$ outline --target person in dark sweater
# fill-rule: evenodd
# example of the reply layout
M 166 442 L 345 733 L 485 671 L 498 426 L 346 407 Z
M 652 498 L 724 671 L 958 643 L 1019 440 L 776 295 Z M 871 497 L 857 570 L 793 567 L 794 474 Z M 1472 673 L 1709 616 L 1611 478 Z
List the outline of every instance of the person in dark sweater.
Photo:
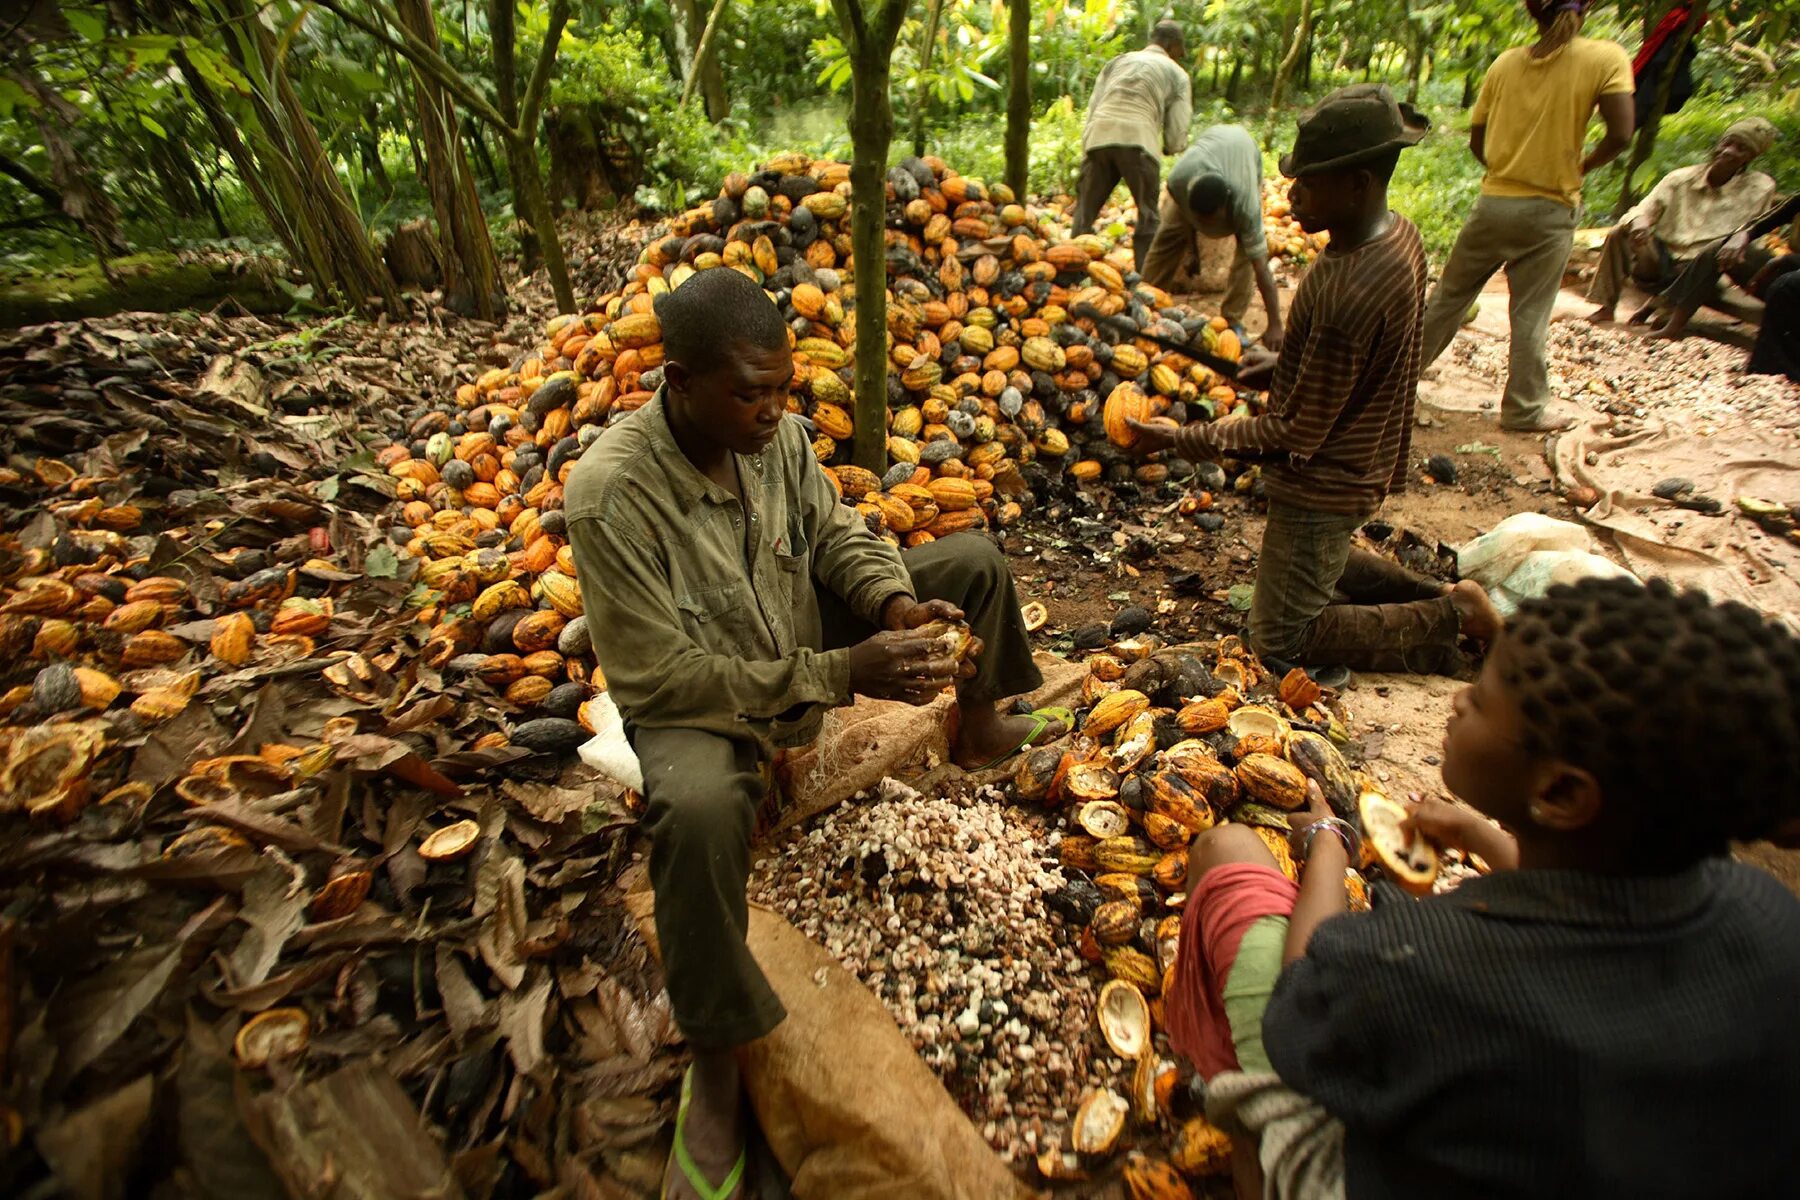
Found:
M 1270 387 L 1269 409 L 1258 417 L 1172 427 L 1133 422 L 1142 452 L 1173 449 L 1185 458 L 1265 458 L 1264 482 L 1270 505 L 1249 621 L 1250 644 L 1270 665 L 1453 673 L 1460 665 L 1459 634 L 1485 639 L 1498 629 L 1498 619 L 1482 588 L 1470 581 L 1449 588 L 1352 546 L 1352 536 L 1390 493 L 1404 489 L 1420 355 L 1426 264 L 1420 236 L 1411 221 L 1387 208 L 1387 187 L 1401 149 L 1417 143 L 1429 127 L 1422 116 L 1398 104 L 1384 85 L 1357 85 L 1334 92 L 1301 118 L 1294 150 L 1279 163 L 1291 184 L 1292 212 L 1308 232 L 1329 231 L 1330 245 L 1308 270 L 1296 293 L 1281 354 L 1248 353 L 1240 366 L 1239 384 Z
M 1800 1158 L 1790 1127 L 1800 1091 L 1800 901 L 1768 873 L 1731 859 L 1732 840 L 1800 844 L 1800 637 L 1749 608 L 1656 582 L 1608 579 L 1562 586 L 1522 606 L 1491 650 L 1478 682 L 1455 697 L 1443 750 L 1443 782 L 1473 809 L 1435 800 L 1414 805 L 1406 825 L 1433 842 L 1480 855 L 1492 872 L 1420 901 L 1379 890 L 1372 913 L 1346 914 L 1345 868 L 1356 861 L 1360 835 L 1317 797 L 1292 823 L 1299 884 L 1289 882 L 1252 828 L 1224 824 L 1195 840 L 1177 968 L 1164 1002 L 1175 1049 L 1209 1065 L 1207 1114 L 1235 1136 L 1240 1197 L 1629 1197 L 1633 1200 L 1750 1199 L 1793 1194 Z

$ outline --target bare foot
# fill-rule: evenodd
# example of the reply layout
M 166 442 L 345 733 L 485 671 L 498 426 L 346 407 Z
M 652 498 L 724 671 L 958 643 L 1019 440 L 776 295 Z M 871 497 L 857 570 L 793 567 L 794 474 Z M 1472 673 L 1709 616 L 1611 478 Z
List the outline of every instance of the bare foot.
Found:
M 1628 325 L 1636 326 L 1648 322 L 1656 311 L 1655 303 L 1647 303 L 1635 311 L 1628 319 Z
M 1615 318 L 1615 306 L 1609 305 L 1603 305 L 1588 314 L 1585 319 L 1591 324 L 1608 324 L 1613 322 Z
M 1493 641 L 1504 628 L 1503 619 L 1481 586 L 1472 580 L 1463 580 L 1450 588 L 1449 597 L 1459 616 L 1463 634 L 1485 644 Z
M 712 1187 L 720 1186 L 732 1172 L 744 1150 L 746 1133 L 738 1068 L 730 1052 L 697 1054 L 686 1116 L 680 1131 L 681 1140 L 701 1177 Z M 699 1193 L 688 1180 L 672 1150 L 664 1174 L 664 1196 L 683 1200 L 698 1200 Z M 746 1194 L 742 1183 L 730 1195 L 740 1197 Z
M 1039 719 L 1028 715 L 1002 715 L 990 705 L 978 704 L 965 708 L 953 758 L 957 765 L 966 769 L 980 769 L 1019 750 L 1046 745 L 1064 736 L 1070 730 L 1061 721 L 1047 720 L 1040 731 L 1032 735 Z M 1023 745 L 1029 736 L 1030 746 Z
M 1685 335 L 1684 330 L 1671 323 L 1662 327 L 1649 335 L 1653 340 L 1680 341 Z

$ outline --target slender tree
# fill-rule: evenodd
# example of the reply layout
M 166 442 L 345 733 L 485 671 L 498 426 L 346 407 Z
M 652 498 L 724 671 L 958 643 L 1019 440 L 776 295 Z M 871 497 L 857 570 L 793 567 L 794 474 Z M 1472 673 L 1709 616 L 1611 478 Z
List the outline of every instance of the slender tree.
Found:
M 1005 141 L 1005 181 L 1021 203 L 1027 193 L 1029 162 L 1028 142 L 1031 123 L 1031 89 L 1030 66 L 1031 0 L 1009 0 L 1010 77 Z
M 490 0 L 488 10 L 489 31 L 492 43 L 497 104 L 491 103 L 432 47 L 410 32 L 383 0 L 363 0 L 369 16 L 343 0 L 315 0 L 320 5 L 400 54 L 471 115 L 496 131 L 505 150 L 513 187 L 515 213 L 529 225 L 540 249 L 560 312 L 576 311 L 574 294 L 537 152 L 541 114 L 562 33 L 572 15 L 569 0 L 550 0 L 544 38 L 522 93 L 518 86 L 515 0 Z
M 143 11 L 168 32 L 198 36 L 194 22 L 205 19 L 205 37 L 216 40 L 242 80 L 220 93 L 187 52 L 178 48 L 170 54 L 218 142 L 287 251 L 289 259 L 314 288 L 316 297 L 367 311 L 402 311 L 397 287 L 378 255 L 302 102 L 287 75 L 287 51 L 247 0 L 206 0 L 202 5 L 153 0 Z
M 855 424 L 854 461 L 873 471 L 886 466 L 887 358 L 886 352 L 885 169 L 894 129 L 890 95 L 890 60 L 907 8 L 907 0 L 832 0 L 852 62 L 852 102 L 849 126 L 852 139 L 852 240 L 856 311 Z
M 1284 56 L 1279 63 L 1271 90 L 1269 110 L 1272 114 L 1278 112 L 1284 93 L 1305 45 L 1311 33 L 1313 0 L 1301 0 L 1300 10 L 1291 41 Z M 1265 142 L 1273 137 L 1279 122 L 1271 122 Z
M 718 64 L 718 55 L 711 52 L 722 22 L 726 0 L 716 0 L 699 36 L 692 60 L 688 68 L 679 104 L 685 107 L 698 85 L 703 88 L 708 118 L 716 122 L 728 114 L 722 77 Z M 690 16 L 697 16 L 699 10 L 696 0 L 683 0 Z
M 1688 19 L 1676 36 L 1672 52 L 1666 63 L 1642 126 L 1637 130 L 1631 154 L 1626 164 L 1619 197 L 1613 213 L 1614 220 L 1620 220 L 1637 201 L 1634 183 L 1636 172 L 1650 157 L 1654 149 L 1662 118 L 1666 112 L 1679 65 L 1693 38 L 1706 18 L 1710 0 L 1699 0 L 1692 6 Z M 1672 11 L 1681 0 L 1672 0 L 1665 12 Z
M 443 255 L 444 302 L 453 310 L 493 321 L 505 312 L 505 296 L 498 263 L 467 155 L 458 136 L 455 107 L 449 96 L 430 76 L 415 66 L 415 89 L 426 170 L 424 178 L 433 203 Z M 424 44 L 437 52 L 438 39 L 430 0 L 397 0 L 396 13 L 408 30 Z
M 935 51 L 944 0 L 927 0 L 926 16 L 923 25 L 918 56 L 919 65 L 917 75 L 920 81 L 915 95 L 912 125 L 912 148 L 914 157 L 923 157 L 926 149 L 926 116 L 928 107 L 925 81 L 929 75 L 933 55 Z

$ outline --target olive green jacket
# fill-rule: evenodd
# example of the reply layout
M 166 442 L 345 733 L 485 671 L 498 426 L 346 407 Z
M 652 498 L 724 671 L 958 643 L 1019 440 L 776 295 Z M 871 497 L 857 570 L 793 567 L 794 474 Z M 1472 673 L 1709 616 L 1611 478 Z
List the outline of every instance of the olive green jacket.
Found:
M 776 746 L 799 745 L 815 737 L 825 710 L 850 700 L 848 650 L 824 651 L 815 584 L 841 596 L 858 616 L 876 624 L 885 601 L 913 589 L 897 550 L 871 533 L 855 510 L 841 503 L 797 420 L 785 420 L 776 442 L 756 456 L 735 456 L 748 503 L 744 504 L 693 467 L 672 438 L 661 393 L 607 432 L 583 454 L 567 485 L 565 508 L 588 625 L 607 687 L 629 723 L 646 728 L 693 728 Z M 751 561 L 746 567 L 744 521 L 750 522 Z

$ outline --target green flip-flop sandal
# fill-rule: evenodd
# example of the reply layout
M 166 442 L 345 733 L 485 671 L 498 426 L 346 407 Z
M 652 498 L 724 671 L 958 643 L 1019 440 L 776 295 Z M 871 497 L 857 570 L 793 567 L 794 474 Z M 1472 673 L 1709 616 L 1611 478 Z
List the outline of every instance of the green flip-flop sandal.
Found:
M 1060 723 L 1068 730 L 1073 730 L 1075 722 L 1074 714 L 1068 709 L 1060 706 L 1048 706 L 1029 713 L 1034 725 L 1020 743 L 976 770 L 983 771 L 991 770 L 1021 752 L 1037 745 L 1037 739 L 1052 722 Z
M 688 1183 L 702 1200 L 727 1200 L 736 1193 L 743 1181 L 747 1163 L 747 1147 L 741 1148 L 736 1163 L 723 1181 L 716 1188 L 707 1181 L 685 1146 L 685 1124 L 690 1104 L 692 1067 L 683 1076 L 672 1152 L 677 1166 Z M 663 1200 L 670 1200 L 666 1185 L 662 1194 Z

